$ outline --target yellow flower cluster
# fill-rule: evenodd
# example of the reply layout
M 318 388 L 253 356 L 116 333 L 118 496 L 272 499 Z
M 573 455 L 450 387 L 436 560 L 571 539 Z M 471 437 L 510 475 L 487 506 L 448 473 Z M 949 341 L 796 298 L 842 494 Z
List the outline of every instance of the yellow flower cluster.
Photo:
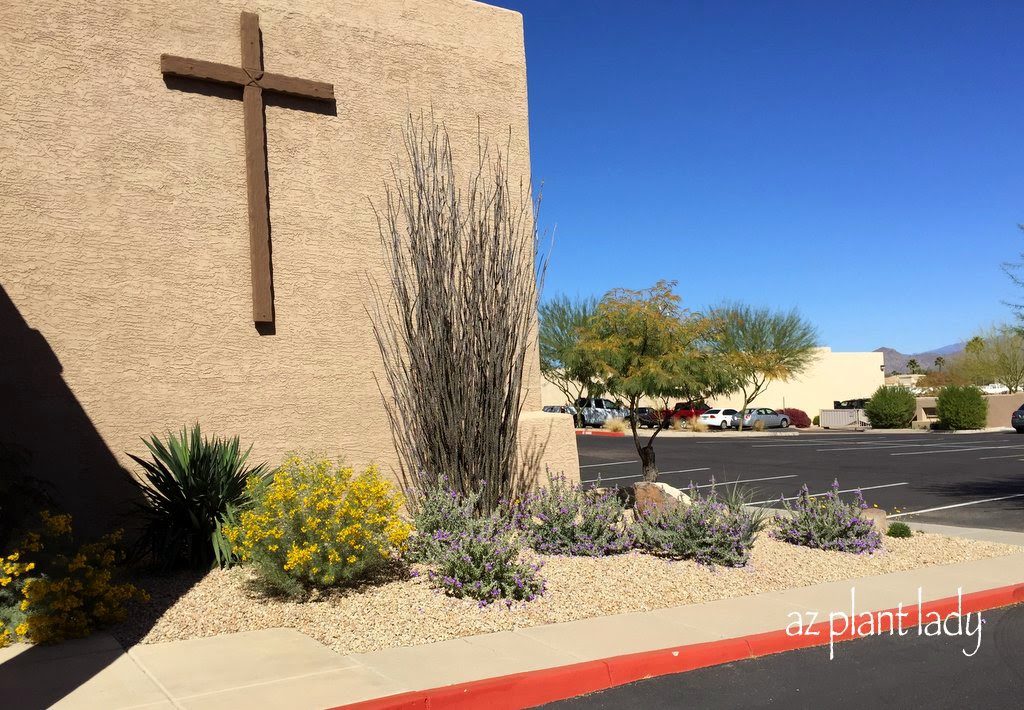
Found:
M 403 500 L 373 465 L 357 476 L 352 468 L 339 466 L 325 458 L 291 455 L 269 480 L 251 478 L 248 485 L 255 506 L 241 514 L 238 524 L 227 528 L 225 533 L 242 562 L 253 562 L 271 584 L 286 577 L 296 583 L 279 585 L 290 589 L 329 586 L 361 578 L 395 554 L 404 551 L 412 527 L 398 516 Z
M 127 603 L 147 600 L 147 595 L 130 584 L 118 584 L 113 579 L 114 566 L 117 561 L 116 545 L 120 534 L 109 535 L 96 542 L 72 548 L 71 516 L 43 513 L 41 531 L 29 533 L 17 550 L 0 561 L 0 646 L 26 639 L 36 643 L 44 643 L 85 636 L 102 627 L 125 619 Z M 31 556 L 33 561 L 22 561 L 22 556 Z

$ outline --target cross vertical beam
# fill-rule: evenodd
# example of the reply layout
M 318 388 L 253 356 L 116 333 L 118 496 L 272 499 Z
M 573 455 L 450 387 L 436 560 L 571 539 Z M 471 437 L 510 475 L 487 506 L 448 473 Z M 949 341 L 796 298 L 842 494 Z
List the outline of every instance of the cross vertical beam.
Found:
M 273 323 L 275 319 L 272 274 L 264 93 L 288 96 L 329 105 L 333 116 L 334 93 L 333 84 L 264 71 L 259 16 L 253 13 L 241 12 L 241 67 L 165 54 L 161 55 L 161 70 L 165 77 L 175 77 L 242 88 L 250 247 L 253 320 L 258 324 Z
M 262 78 L 263 68 L 259 22 L 258 16 L 244 11 L 241 15 L 241 43 L 242 67 L 252 80 L 243 89 L 243 104 L 249 226 L 251 258 L 251 276 L 253 319 L 257 324 L 274 321 L 271 257 L 265 122 L 265 113 L 262 89 L 256 82 Z

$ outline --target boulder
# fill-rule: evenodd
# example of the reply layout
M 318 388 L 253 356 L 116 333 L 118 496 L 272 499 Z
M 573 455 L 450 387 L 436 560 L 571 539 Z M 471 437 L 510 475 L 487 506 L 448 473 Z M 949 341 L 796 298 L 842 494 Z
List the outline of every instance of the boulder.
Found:
M 691 501 L 689 497 L 680 490 L 664 483 L 658 482 L 654 483 L 643 481 L 635 483 L 633 487 L 635 494 L 635 508 L 649 511 L 658 510 L 664 510 L 680 504 L 689 505 Z
M 888 529 L 887 514 L 884 509 L 876 508 L 868 508 L 861 511 L 860 516 L 865 519 L 870 520 L 880 535 L 885 536 Z

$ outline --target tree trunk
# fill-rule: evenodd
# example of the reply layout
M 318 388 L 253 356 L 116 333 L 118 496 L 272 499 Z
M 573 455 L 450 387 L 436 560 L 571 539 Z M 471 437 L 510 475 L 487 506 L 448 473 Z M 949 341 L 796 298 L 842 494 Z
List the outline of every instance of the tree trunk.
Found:
M 658 471 L 655 460 L 655 451 L 652 445 L 649 444 L 638 449 L 642 464 L 644 480 L 652 483 L 657 481 L 658 477 Z

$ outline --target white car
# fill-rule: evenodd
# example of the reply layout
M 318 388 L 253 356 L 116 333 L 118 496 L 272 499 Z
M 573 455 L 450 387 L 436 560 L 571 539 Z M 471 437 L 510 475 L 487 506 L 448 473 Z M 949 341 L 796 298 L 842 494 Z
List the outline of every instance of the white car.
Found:
M 731 408 L 714 408 L 706 411 L 699 416 L 699 420 L 710 427 L 719 428 L 723 430 L 731 428 L 734 423 L 734 419 L 739 412 Z

